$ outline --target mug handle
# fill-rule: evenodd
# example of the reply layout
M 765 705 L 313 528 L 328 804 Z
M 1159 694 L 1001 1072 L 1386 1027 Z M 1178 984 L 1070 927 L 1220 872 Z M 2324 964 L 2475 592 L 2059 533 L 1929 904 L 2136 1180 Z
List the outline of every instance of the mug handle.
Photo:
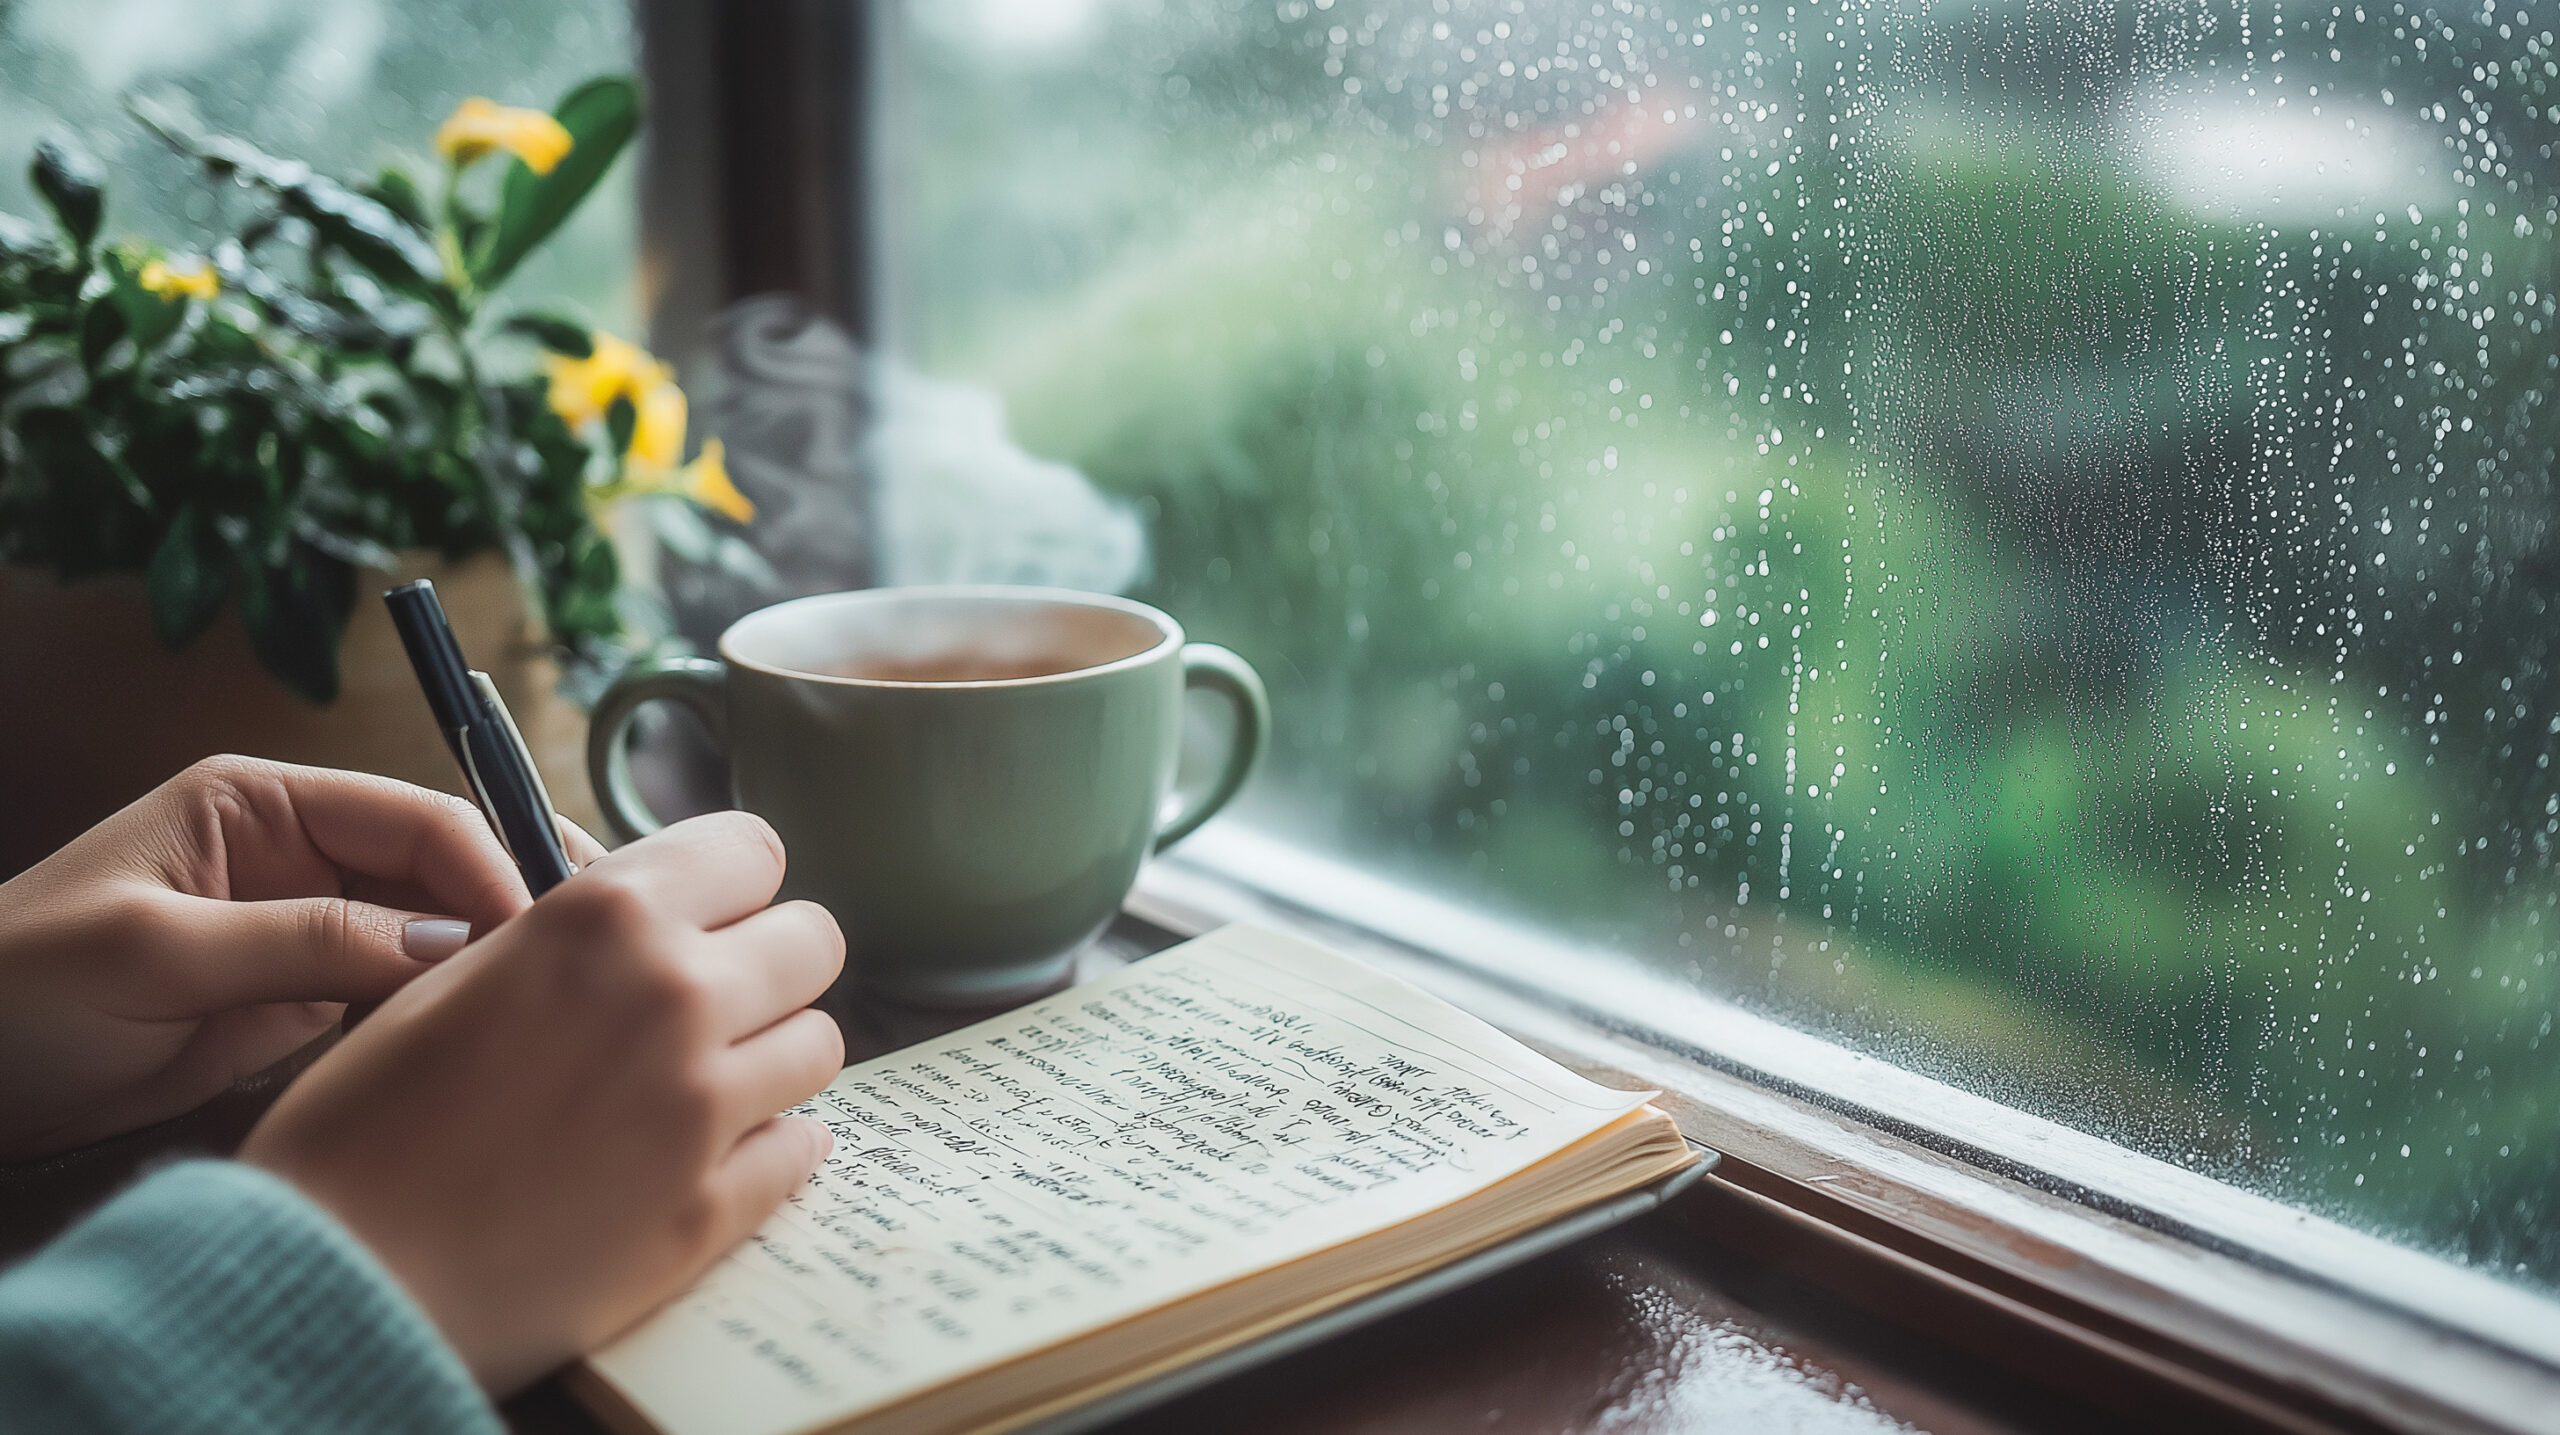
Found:
M 591 783 L 605 821 L 619 840 L 628 842 L 661 830 L 664 825 L 638 791 L 632 777 L 626 741 L 627 729 L 640 707 L 652 701 L 669 700 L 687 707 L 706 725 L 716 746 L 728 751 L 724 664 L 699 658 L 679 657 L 636 662 L 611 684 L 591 713 L 587 742 L 587 764 Z
M 1203 643 L 1186 643 L 1181 652 L 1185 690 L 1210 690 L 1225 698 L 1235 710 L 1235 736 L 1217 778 L 1203 794 L 1161 827 L 1152 850 L 1159 853 L 1195 831 L 1236 795 L 1264 753 L 1271 725 L 1268 695 L 1258 674 L 1242 657 L 1224 647 Z

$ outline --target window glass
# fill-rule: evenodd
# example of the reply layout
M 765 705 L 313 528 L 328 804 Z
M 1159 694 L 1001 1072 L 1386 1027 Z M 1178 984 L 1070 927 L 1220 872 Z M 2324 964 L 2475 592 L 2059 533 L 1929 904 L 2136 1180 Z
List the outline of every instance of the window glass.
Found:
M 25 176 L 36 137 L 55 125 L 71 131 L 101 159 L 110 177 L 105 232 L 179 247 L 199 242 L 228 198 L 124 113 L 127 97 L 144 97 L 193 112 L 203 124 L 350 181 L 369 177 L 384 161 L 405 160 L 430 187 L 441 168 L 430 143 L 437 124 L 467 94 L 546 110 L 579 79 L 635 68 L 628 6 L 623 0 L 225 0 L 20 0 L 0 6 L 0 209 L 30 219 L 45 215 Z M 634 166 L 627 161 L 508 285 L 511 296 L 567 298 L 609 330 L 634 334 L 641 307 L 633 287 L 635 241 Z
M 2002 1100 L 2536 1287 L 2560 1287 L 2560 871 L 2560 703 L 2553 267 L 2560 60 L 2548 16 L 2503 5 L 1903 3 L 1567 0 L 940 0 L 911 8 L 893 299 L 920 364 L 1000 393 L 1022 440 L 1134 504 L 1153 546 L 1140 594 L 1253 659 L 1274 685 L 1278 746 L 1247 820 L 1635 955 L 1709 990 Z

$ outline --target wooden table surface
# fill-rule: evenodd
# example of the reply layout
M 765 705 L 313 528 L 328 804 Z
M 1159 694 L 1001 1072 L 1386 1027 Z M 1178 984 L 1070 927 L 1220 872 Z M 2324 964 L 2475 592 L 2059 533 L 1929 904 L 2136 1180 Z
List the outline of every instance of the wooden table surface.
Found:
M 1829 1303 L 1725 1236 L 1738 1193 L 1711 1178 L 1653 1216 L 1109 1427 L 1117 1435 L 1320 1435 L 1424 1435 L 1429 1432 L 1643 1435 L 1647 1432 L 2001 1432 L 2033 1428 L 2110 1429 L 2106 1414 L 2024 1391 L 1964 1351 Z M 47 1161 L 0 1167 L 0 1262 L 25 1254 L 151 1164 L 180 1154 L 228 1154 L 290 1077 L 317 1054 L 310 1051 L 177 1121 Z M 852 1005 L 835 1006 L 853 1060 L 939 1033 L 975 1016 L 928 1017 Z M 516 1432 L 602 1432 L 552 1381 L 508 1401 L 504 1412 Z M 1134 927 L 1107 935 L 1088 956 L 1085 975 L 1109 969 L 1156 944 Z

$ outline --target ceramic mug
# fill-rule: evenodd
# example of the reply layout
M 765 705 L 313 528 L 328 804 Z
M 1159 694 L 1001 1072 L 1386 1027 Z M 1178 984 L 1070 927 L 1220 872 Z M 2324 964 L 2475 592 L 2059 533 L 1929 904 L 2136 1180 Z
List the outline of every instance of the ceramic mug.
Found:
M 782 897 L 815 899 L 833 912 L 849 936 L 849 973 L 863 990 L 912 1004 L 961 1008 L 1018 1001 L 1064 982 L 1077 949 L 1113 920 L 1144 859 L 1198 828 L 1239 790 L 1267 744 L 1269 702 L 1254 669 L 1228 649 L 1190 642 L 1167 614 L 1128 599 L 1060 590 L 987 586 L 870 589 L 791 600 L 742 617 L 719 639 L 720 662 L 688 658 L 641 664 L 621 677 L 596 705 L 588 737 L 589 771 L 607 824 L 626 841 L 660 826 L 632 783 L 624 734 L 637 708 L 663 698 L 692 709 L 728 754 L 735 804 L 770 821 L 788 851 Z M 1170 814 L 1188 689 L 1213 691 L 1234 708 L 1234 737 L 1214 782 Z

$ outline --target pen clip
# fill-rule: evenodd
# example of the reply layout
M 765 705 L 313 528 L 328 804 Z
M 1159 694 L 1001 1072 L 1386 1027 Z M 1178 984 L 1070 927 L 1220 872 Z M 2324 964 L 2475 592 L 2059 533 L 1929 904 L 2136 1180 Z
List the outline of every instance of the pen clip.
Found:
M 498 689 L 486 673 L 476 669 L 468 671 L 468 677 L 488 713 L 494 717 L 498 732 L 519 761 L 543 817 L 551 823 L 565 855 L 568 846 L 562 824 L 529 748 Z M 495 827 L 494 806 L 487 804 L 484 796 L 484 809 L 490 813 Z M 476 770 L 471 774 L 475 786 L 480 782 Z M 501 833 L 501 845 L 506 845 Z
M 471 750 L 469 726 L 448 730 L 448 737 L 471 790 L 473 798 L 498 843 L 512 860 L 515 856 L 498 816 L 498 810 Z

